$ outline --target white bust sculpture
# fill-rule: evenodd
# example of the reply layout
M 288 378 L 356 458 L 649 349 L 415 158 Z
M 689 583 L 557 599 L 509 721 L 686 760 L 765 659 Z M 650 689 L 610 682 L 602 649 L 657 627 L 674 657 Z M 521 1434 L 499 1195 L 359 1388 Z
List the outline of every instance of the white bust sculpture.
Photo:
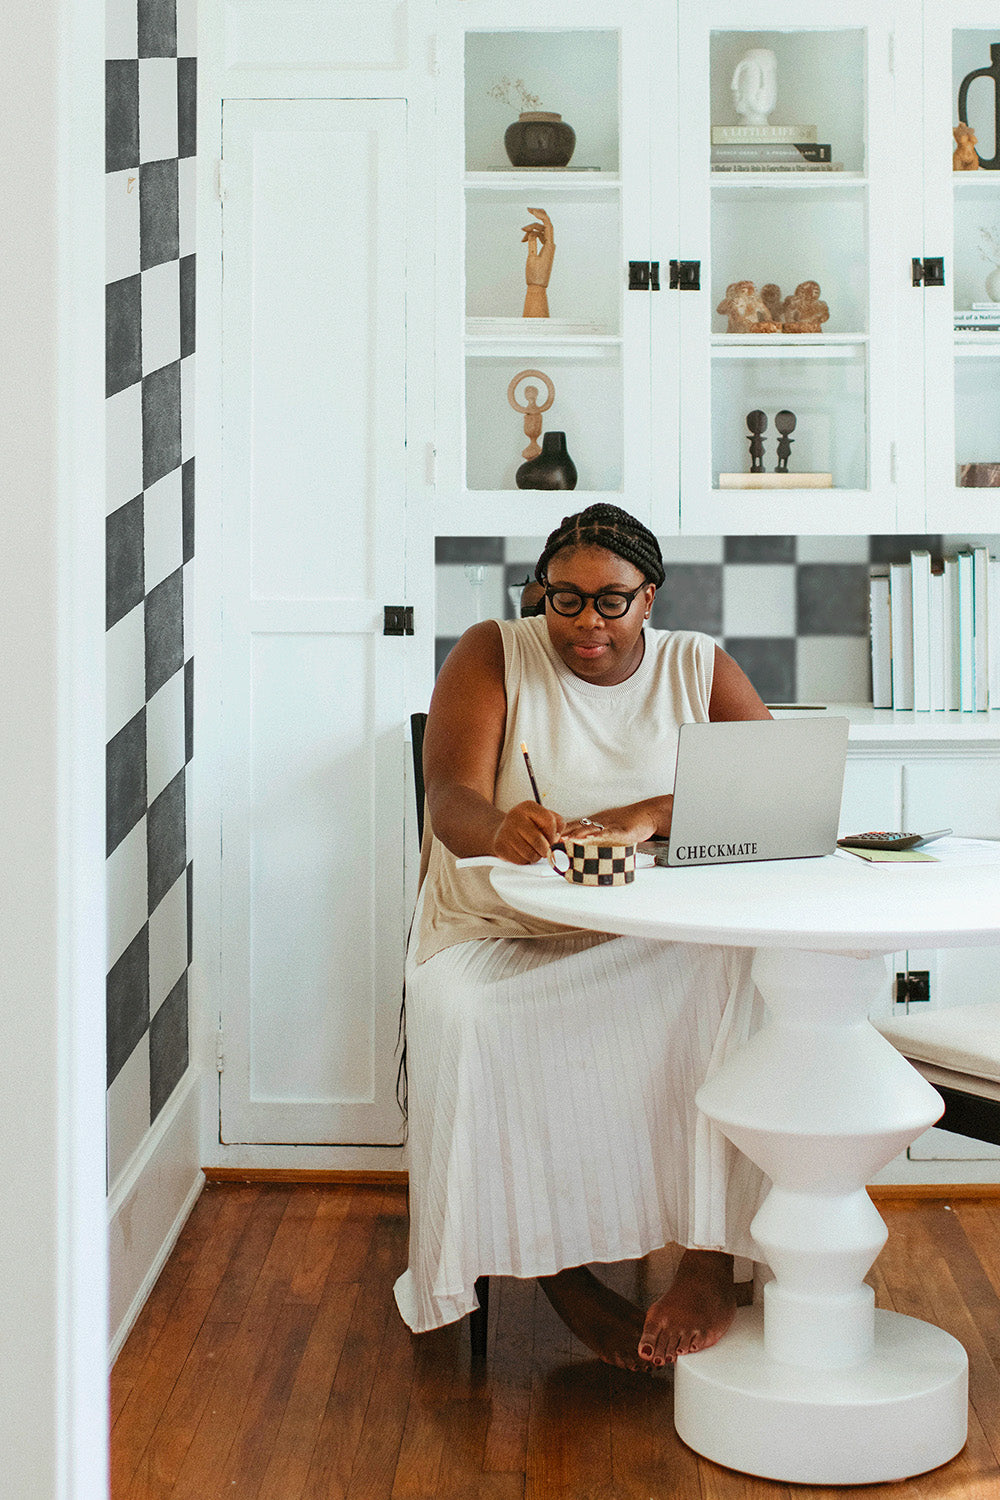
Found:
M 731 83 L 735 111 L 743 123 L 750 125 L 768 124 L 768 116 L 775 106 L 777 95 L 777 60 L 774 52 L 768 49 L 756 48 L 747 51 L 736 66 Z

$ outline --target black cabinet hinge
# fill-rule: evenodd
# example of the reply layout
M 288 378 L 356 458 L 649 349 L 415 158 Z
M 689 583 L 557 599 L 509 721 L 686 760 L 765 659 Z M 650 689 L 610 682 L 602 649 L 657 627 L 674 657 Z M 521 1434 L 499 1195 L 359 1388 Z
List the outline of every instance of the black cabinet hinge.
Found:
M 894 991 L 894 999 L 896 1003 L 922 1003 L 930 1001 L 930 971 L 896 972 Z
M 412 606 L 405 606 L 385 605 L 384 610 L 384 619 L 383 636 L 412 636 L 414 632 L 414 612 Z
M 912 285 L 917 288 L 922 284 L 926 286 L 941 287 L 945 286 L 944 261 L 943 257 L 929 257 L 922 260 L 915 257 L 912 260 Z
M 670 288 L 680 290 L 700 290 L 700 261 L 686 261 L 670 260 Z
M 647 290 L 656 291 L 660 290 L 659 271 L 659 261 L 629 261 L 629 290 Z

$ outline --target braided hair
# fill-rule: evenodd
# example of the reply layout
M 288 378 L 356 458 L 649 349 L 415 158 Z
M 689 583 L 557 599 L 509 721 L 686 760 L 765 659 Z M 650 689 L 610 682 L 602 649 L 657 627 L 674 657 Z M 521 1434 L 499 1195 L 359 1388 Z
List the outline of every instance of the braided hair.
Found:
M 659 587 L 665 581 L 661 551 L 655 535 L 638 520 L 620 508 L 606 503 L 596 503 L 577 513 L 564 518 L 559 526 L 549 535 L 535 568 L 535 577 L 541 584 L 546 582 L 548 565 L 555 554 L 567 547 L 597 546 L 617 555 L 636 567 L 648 581 Z

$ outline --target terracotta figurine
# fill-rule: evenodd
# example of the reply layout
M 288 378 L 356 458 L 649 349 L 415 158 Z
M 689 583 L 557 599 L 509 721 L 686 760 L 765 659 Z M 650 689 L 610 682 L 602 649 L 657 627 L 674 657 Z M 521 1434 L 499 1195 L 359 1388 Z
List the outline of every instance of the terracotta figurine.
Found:
M 819 299 L 820 288 L 818 283 L 810 280 L 799 284 L 794 293 L 785 299 L 782 317 L 783 331 L 787 333 L 821 333 L 822 324 L 829 319 L 829 310 L 827 304 Z
M 953 153 L 953 170 L 958 171 L 975 170 L 979 169 L 980 163 L 978 154 L 976 150 L 977 138 L 976 133 L 968 124 L 960 123 L 953 128 L 953 135 L 956 142 L 956 147 Z
M 779 285 L 768 283 L 761 288 L 760 296 L 767 308 L 770 320 L 780 323 L 783 319 L 783 301 Z
M 725 299 L 717 307 L 718 312 L 728 317 L 727 333 L 773 333 L 781 330 L 781 323 L 772 319 L 769 308 L 758 293 L 752 281 L 744 280 L 728 285 Z

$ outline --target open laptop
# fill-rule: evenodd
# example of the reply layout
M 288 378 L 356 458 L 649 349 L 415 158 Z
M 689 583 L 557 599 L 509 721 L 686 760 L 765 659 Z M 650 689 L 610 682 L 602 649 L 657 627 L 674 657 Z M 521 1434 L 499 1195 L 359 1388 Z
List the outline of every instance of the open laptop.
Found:
M 835 850 L 842 795 L 848 735 L 848 720 L 841 716 L 681 724 L 679 733 L 671 830 L 666 855 L 658 851 L 658 861 L 672 867 L 819 856 Z

